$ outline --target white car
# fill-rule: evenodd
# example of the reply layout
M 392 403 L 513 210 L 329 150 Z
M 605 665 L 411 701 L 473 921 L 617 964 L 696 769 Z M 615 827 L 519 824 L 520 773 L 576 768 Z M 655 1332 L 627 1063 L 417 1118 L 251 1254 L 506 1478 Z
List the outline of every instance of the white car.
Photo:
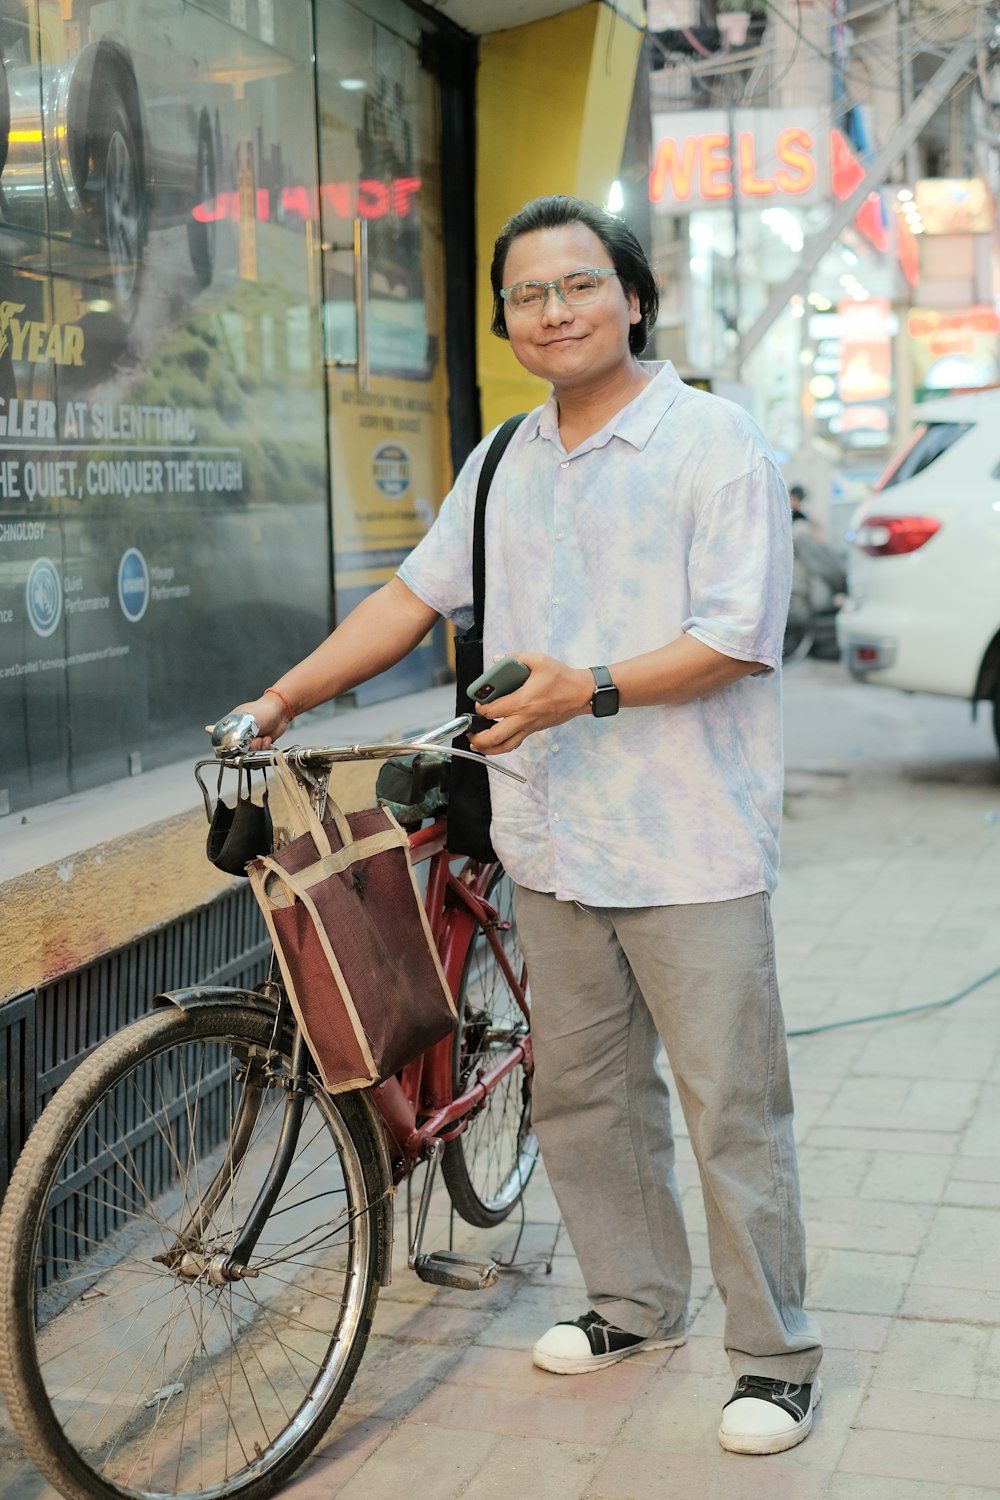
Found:
M 914 414 L 919 421 L 910 439 L 852 518 L 848 570 L 849 598 L 838 617 L 838 637 L 844 659 L 854 678 L 900 689 L 991 702 L 997 743 L 1000 748 L 1000 390 L 923 402 Z

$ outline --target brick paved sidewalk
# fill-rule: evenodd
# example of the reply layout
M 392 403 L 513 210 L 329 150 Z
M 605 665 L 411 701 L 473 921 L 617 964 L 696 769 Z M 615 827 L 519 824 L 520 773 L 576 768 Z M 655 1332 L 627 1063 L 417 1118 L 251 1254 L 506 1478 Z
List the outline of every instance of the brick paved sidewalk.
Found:
M 533 1369 L 528 1352 L 540 1330 L 586 1305 L 580 1277 L 541 1168 L 528 1189 L 524 1255 L 555 1249 L 551 1275 L 531 1264 L 480 1295 L 425 1287 L 405 1269 L 405 1204 L 398 1205 L 396 1275 L 380 1302 L 369 1352 L 331 1436 L 284 1492 L 290 1500 L 373 1500 L 412 1493 L 422 1500 L 729 1500 L 982 1500 L 1000 1489 L 1000 976 L 944 1010 L 791 1038 L 791 1051 L 810 1262 L 809 1301 L 825 1331 L 824 1397 L 811 1438 L 785 1455 L 753 1459 L 723 1453 L 716 1441 L 719 1411 L 733 1384 L 720 1343 L 722 1308 L 710 1278 L 698 1178 L 685 1140 L 679 1163 L 696 1267 L 690 1342 L 683 1349 L 645 1354 L 586 1378 L 555 1377 Z M 790 1031 L 944 999 L 1000 965 L 1000 774 L 987 739 L 979 760 L 855 761 L 853 746 L 838 741 L 831 719 L 830 743 L 821 755 L 798 754 L 791 735 L 782 886 L 774 903 L 780 978 Z M 11 1500 L 51 1500 L 53 1492 L 13 1455 L 0 1468 L 0 1495 Z M 842 706 L 852 692 L 818 667 L 789 685 L 821 719 L 835 686 Z M 511 1249 L 512 1227 L 461 1240 L 486 1251 Z

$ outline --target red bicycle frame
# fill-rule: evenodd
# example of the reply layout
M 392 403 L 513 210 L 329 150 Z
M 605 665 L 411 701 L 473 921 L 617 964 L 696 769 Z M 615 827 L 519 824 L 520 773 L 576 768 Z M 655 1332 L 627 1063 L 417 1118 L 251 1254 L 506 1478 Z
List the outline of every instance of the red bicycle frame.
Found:
M 460 1132 L 498 1081 L 522 1062 L 530 1075 L 532 1063 L 530 1037 L 526 1034 L 493 1069 L 481 1072 L 462 1095 L 453 1095 L 453 1037 L 445 1037 L 392 1077 L 371 1089 L 372 1096 L 389 1134 L 402 1156 L 393 1163 L 394 1180 L 400 1181 L 434 1141 L 451 1139 Z M 458 999 L 468 951 L 478 928 L 482 930 L 526 1020 L 529 1016 L 523 975 L 514 972 L 501 940 L 507 926 L 484 896 L 498 865 L 467 862 L 455 873 L 446 844 L 446 821 L 442 818 L 410 835 L 411 858 L 414 864 L 430 861 L 425 902 L 431 930 L 451 992 Z

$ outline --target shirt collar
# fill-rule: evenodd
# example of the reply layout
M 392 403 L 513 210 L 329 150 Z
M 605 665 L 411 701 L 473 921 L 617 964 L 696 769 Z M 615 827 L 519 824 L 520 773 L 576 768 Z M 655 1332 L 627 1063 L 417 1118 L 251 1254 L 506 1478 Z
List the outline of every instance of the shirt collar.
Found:
M 653 377 L 638 395 L 611 419 L 608 424 L 589 440 L 590 447 L 602 448 L 616 435 L 640 451 L 645 447 L 662 417 L 685 387 L 671 362 L 644 362 L 643 367 Z M 553 392 L 544 404 L 530 413 L 525 423 L 525 435 L 527 442 L 539 436 L 555 441 L 559 438 L 557 401 Z

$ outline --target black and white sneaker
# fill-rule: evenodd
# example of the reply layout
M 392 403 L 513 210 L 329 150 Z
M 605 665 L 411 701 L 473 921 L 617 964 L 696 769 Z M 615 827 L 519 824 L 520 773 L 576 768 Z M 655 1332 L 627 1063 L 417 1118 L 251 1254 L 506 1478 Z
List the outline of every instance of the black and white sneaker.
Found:
M 607 1367 L 633 1354 L 648 1350 L 679 1347 L 686 1342 L 686 1333 L 682 1330 L 677 1334 L 646 1337 L 629 1333 L 611 1324 L 594 1311 L 590 1310 L 576 1320 L 558 1323 L 548 1330 L 534 1346 L 532 1356 L 535 1366 L 557 1374 L 580 1374 Z
M 749 1454 L 774 1454 L 795 1446 L 807 1437 L 812 1427 L 814 1411 L 821 1398 L 822 1388 L 818 1377 L 810 1384 L 796 1384 L 765 1377 L 746 1375 L 739 1377 L 733 1395 L 725 1405 L 718 1437 L 723 1448 L 731 1452 Z

